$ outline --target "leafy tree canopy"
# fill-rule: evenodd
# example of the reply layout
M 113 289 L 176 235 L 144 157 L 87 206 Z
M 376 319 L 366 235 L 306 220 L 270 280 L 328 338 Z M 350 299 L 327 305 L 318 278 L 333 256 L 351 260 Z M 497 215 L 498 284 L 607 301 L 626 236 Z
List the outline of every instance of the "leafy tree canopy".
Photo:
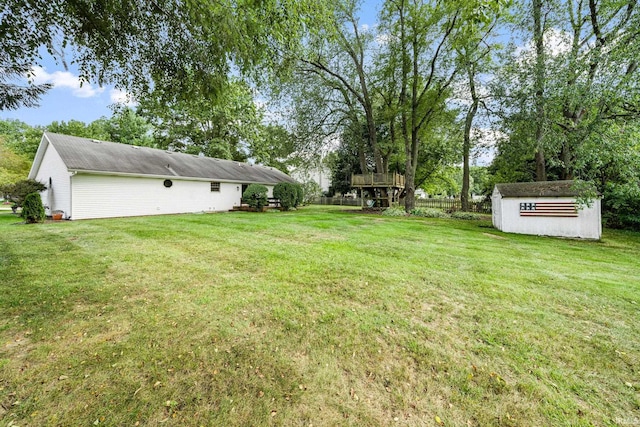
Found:
M 269 0 L 258 2 L 251 0 L 225 0 L 217 2 L 204 2 L 197 0 L 159 0 L 151 2 L 143 0 L 35 0 L 31 1 L 7 0 L 0 7 L 0 89 L 0 109 L 32 105 L 47 87 L 30 85 L 17 92 L 9 84 L 12 78 L 23 74 L 42 61 L 42 48 L 64 65 L 72 60 L 79 67 L 81 78 L 101 84 L 112 83 L 141 97 L 159 88 L 167 89 L 162 93 L 170 100 L 185 99 L 217 93 L 232 66 L 250 74 L 258 65 L 274 70 L 283 64 L 280 49 L 293 49 L 300 41 L 302 32 L 324 16 L 323 3 L 315 0 Z
M 26 178 L 29 172 L 31 163 L 27 157 L 19 154 L 12 150 L 5 141 L 4 137 L 0 136 L 0 187 Z

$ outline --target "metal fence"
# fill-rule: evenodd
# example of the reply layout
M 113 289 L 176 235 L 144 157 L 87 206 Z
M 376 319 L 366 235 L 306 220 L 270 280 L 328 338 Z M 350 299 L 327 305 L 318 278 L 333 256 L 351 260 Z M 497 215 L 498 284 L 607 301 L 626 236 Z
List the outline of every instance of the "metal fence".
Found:
M 461 211 L 462 209 L 461 201 L 458 199 L 421 199 L 415 198 L 415 207 L 422 207 L 438 209 L 448 211 Z M 325 205 L 361 206 L 362 202 L 360 198 L 326 197 L 322 197 L 315 199 L 312 204 Z M 469 203 L 471 212 L 490 214 L 491 212 L 491 201 L 473 201 Z

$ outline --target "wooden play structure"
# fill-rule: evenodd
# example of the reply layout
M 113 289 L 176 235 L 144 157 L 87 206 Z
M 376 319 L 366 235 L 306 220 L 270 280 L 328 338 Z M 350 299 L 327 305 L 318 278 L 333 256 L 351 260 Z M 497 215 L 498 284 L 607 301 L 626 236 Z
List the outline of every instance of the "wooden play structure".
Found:
M 405 176 L 397 173 L 370 173 L 366 174 L 352 174 L 351 179 L 351 187 L 360 190 L 362 201 L 362 207 L 377 208 L 389 207 L 394 203 L 398 203 L 405 186 Z

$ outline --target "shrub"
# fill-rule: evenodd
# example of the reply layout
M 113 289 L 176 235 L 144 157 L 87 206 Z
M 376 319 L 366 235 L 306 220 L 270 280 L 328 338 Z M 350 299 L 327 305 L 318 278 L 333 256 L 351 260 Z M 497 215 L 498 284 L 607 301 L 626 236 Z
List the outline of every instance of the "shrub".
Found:
M 459 211 L 458 211 L 451 213 L 451 217 L 456 219 L 471 220 L 478 220 L 482 219 L 482 216 L 476 213 Z
M 386 209 L 382 212 L 382 215 L 387 216 L 406 216 L 407 214 L 404 208 L 402 207 L 397 206 L 393 206 Z
M 13 184 L 3 185 L 0 190 L 5 198 L 17 207 L 22 207 L 28 194 L 34 193 L 38 193 L 47 189 L 46 185 L 32 179 L 27 180 L 22 180 Z
M 605 223 L 609 227 L 626 229 L 640 231 L 640 184 L 632 182 L 624 184 L 615 184 L 613 183 L 607 184 L 603 192 L 602 210 Z
M 301 184 L 295 182 L 294 187 L 296 191 L 296 200 L 294 206 L 295 207 L 297 207 L 304 202 L 304 195 L 305 193 L 303 188 Z
M 39 193 L 29 193 L 25 198 L 21 215 L 23 219 L 25 219 L 26 223 L 30 223 L 43 222 L 45 218 L 45 210 Z
M 443 211 L 438 209 L 430 208 L 424 208 L 419 207 L 412 209 L 410 213 L 415 216 L 425 217 L 430 218 L 449 218 L 450 215 Z
M 267 194 L 268 190 L 264 185 L 258 184 L 250 184 L 247 188 L 243 194 L 243 198 L 246 202 L 250 206 L 258 210 L 260 210 L 267 205 Z
M 296 206 L 296 203 L 298 195 L 296 187 L 297 184 L 295 184 L 288 182 L 280 182 L 274 186 L 273 192 L 273 196 L 278 199 L 279 199 L 281 207 L 286 211 Z
M 320 186 L 316 181 L 310 180 L 302 185 L 303 193 L 303 197 L 302 204 L 310 204 L 316 199 L 322 196 L 322 190 Z

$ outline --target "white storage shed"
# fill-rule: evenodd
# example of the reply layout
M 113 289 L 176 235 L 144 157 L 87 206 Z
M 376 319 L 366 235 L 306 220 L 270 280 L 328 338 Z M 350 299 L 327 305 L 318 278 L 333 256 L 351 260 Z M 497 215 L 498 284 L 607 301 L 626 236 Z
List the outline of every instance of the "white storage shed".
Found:
M 580 208 L 576 201 L 578 194 L 573 181 L 540 182 L 496 184 L 492 196 L 492 218 L 494 227 L 504 232 L 525 234 L 594 239 L 600 239 L 602 231 L 601 212 L 601 202 L 599 198 L 593 200 L 591 206 Z
M 46 132 L 43 136 L 28 177 L 46 184 L 48 188 L 41 194 L 49 215 L 56 210 L 63 211 L 66 219 L 82 219 L 201 212 L 227 211 L 241 204 L 242 193 L 248 184 L 257 183 L 267 186 L 271 197 L 274 184 L 281 182 L 295 182 L 290 176 L 273 168 L 156 149 L 76 137 Z

